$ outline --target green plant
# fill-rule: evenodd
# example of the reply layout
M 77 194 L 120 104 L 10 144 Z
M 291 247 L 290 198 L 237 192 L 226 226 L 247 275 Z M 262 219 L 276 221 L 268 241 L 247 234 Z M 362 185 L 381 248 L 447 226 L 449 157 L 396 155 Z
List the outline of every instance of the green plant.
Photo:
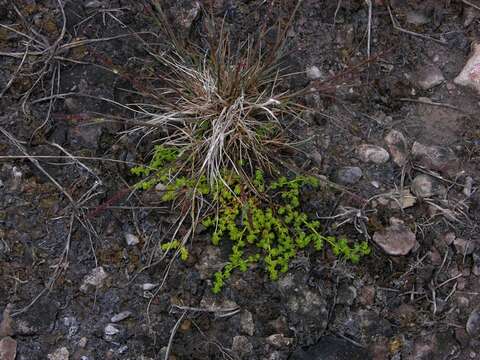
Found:
M 350 247 L 348 240 L 323 235 L 319 221 L 309 219 L 307 214 L 300 210 L 300 195 L 301 189 L 308 186 L 316 189 L 319 185 L 318 179 L 312 177 L 298 176 L 292 179 L 282 177 L 266 185 L 261 171 L 257 171 L 254 181 L 257 187 L 266 190 L 266 196 L 276 201 L 263 199 L 240 183 L 238 176 L 226 176 L 227 181 L 225 185 L 219 189 L 218 200 L 220 207 L 216 215 L 205 218 L 202 223 L 208 228 L 212 229 L 212 243 L 217 246 L 222 239 L 228 239 L 231 243 L 231 253 L 229 257 L 229 261 L 222 270 L 215 273 L 212 291 L 216 293 L 220 292 L 226 280 L 230 278 L 233 271 L 237 269 L 244 273 L 252 263 L 262 262 L 271 280 L 277 280 L 280 273 L 285 273 L 288 269 L 291 259 L 295 257 L 297 252 L 311 245 L 318 251 L 322 250 L 325 243 L 329 245 L 335 255 L 355 263 L 359 261 L 360 257 L 371 253 L 367 242 L 357 243 Z M 230 192 L 228 188 L 236 188 L 235 195 Z
M 177 240 L 172 240 L 172 241 L 165 243 L 164 242 L 161 246 L 162 251 L 177 250 L 179 251 L 181 260 L 186 261 L 188 258 L 189 254 L 188 249 L 184 246 Z

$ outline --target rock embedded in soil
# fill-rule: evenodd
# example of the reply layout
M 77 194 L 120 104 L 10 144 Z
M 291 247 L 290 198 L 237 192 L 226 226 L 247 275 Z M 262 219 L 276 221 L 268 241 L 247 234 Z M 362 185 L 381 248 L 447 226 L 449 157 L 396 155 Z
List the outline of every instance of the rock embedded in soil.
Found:
M 450 148 L 438 146 L 427 146 L 415 141 L 412 147 L 412 155 L 417 162 L 422 166 L 428 169 L 435 170 L 445 173 L 448 175 L 452 176 L 456 174 L 459 168 L 459 161 L 456 155 Z
M 474 180 L 471 176 L 467 176 L 465 180 L 465 184 L 464 186 L 463 193 L 467 198 L 471 197 L 473 188 Z
M 275 334 L 268 336 L 266 339 L 266 343 L 278 348 L 285 347 L 287 347 L 293 344 L 294 339 L 292 338 L 287 337 L 283 334 Z
M 103 268 L 104 267 L 98 267 L 93 269 L 90 273 L 83 278 L 83 280 L 82 284 L 80 288 L 80 291 L 85 292 L 87 292 L 89 287 L 91 286 L 92 287 L 99 288 L 103 287 L 108 277 L 108 275 Z
M 454 80 L 455 84 L 472 88 L 476 90 L 480 95 L 480 43 L 477 42 L 472 45 L 472 52 L 469 59 L 460 73 Z
M 470 241 L 460 238 L 456 238 L 454 239 L 453 243 L 457 252 L 462 255 L 469 255 L 473 253 L 475 251 L 476 247 L 476 243 L 470 240 Z
M 131 312 L 129 311 L 123 311 L 113 316 L 110 321 L 113 323 L 116 323 L 124 320 L 130 317 L 131 316 Z
M 336 176 L 336 181 L 341 184 L 346 185 L 352 185 L 358 182 L 363 175 L 363 174 L 362 170 L 358 167 L 352 166 L 346 166 L 348 167 L 343 167 L 338 170 Z
M 406 22 L 413 25 L 417 26 L 421 26 L 427 24 L 432 21 L 430 17 L 426 15 L 425 11 L 417 10 L 411 10 L 413 11 L 409 11 L 406 15 Z
M 14 335 L 13 326 L 13 320 L 10 315 L 13 308 L 13 304 L 7 304 L 3 312 L 3 315 L 0 322 L 0 338 L 1 338 Z
M 472 337 L 476 337 L 480 336 L 480 307 L 478 307 L 472 311 L 468 318 L 466 325 L 466 330 L 468 334 Z
M 252 314 L 247 310 L 246 310 L 241 313 L 240 318 L 240 326 L 242 333 L 243 333 L 247 335 L 252 336 L 254 335 L 255 327 Z
M 111 337 L 116 335 L 121 332 L 120 331 L 115 324 L 107 324 L 104 329 L 104 334 L 109 337 Z
M 17 342 L 13 339 L 12 338 L 7 336 L 7 337 L 2 338 L 0 341 L 0 359 L 3 360 L 15 360 L 16 356 L 17 348 Z
M 385 163 L 389 160 L 390 156 L 388 152 L 384 149 L 378 146 L 374 145 L 366 144 L 361 144 L 357 149 L 357 154 L 360 160 L 364 162 L 371 162 L 377 164 L 381 164 Z
M 232 345 L 232 351 L 241 358 L 247 358 L 253 351 L 253 346 L 249 340 L 246 336 L 236 336 L 233 338 Z
M 56 351 L 52 353 L 47 355 L 48 360 L 69 360 L 69 356 L 70 356 L 68 349 L 65 347 L 63 347 L 56 350 Z
M 417 72 L 416 77 L 416 81 L 417 85 L 424 90 L 428 90 L 443 83 L 445 79 L 440 69 L 435 65 L 425 65 L 427 66 L 420 67 Z
M 472 273 L 476 276 L 480 276 L 480 251 L 479 253 L 478 251 L 473 254 L 473 262 Z
M 323 75 L 320 70 L 317 66 L 310 66 L 306 68 L 306 75 L 309 80 L 317 80 L 322 78 L 323 76 Z
M 357 296 L 357 291 L 355 287 L 353 286 L 349 286 L 346 284 L 344 284 L 339 287 L 337 295 L 337 300 L 338 304 L 352 306 Z
M 465 8 L 463 13 L 464 27 L 467 27 L 480 17 L 480 10 L 478 10 L 475 8 L 470 6 Z
M 201 5 L 199 1 L 195 0 L 179 0 L 176 5 L 174 9 L 174 16 L 176 20 L 176 24 L 183 30 L 183 34 L 186 39 L 193 23 L 199 15 L 201 11 Z
M 374 234 L 373 239 L 388 255 L 406 255 L 418 245 L 415 235 L 404 223 L 402 220 L 392 217 L 390 220 L 390 226 L 378 231 Z
M 395 130 L 391 130 L 385 137 L 385 141 L 387 145 L 393 160 L 398 166 L 403 166 L 406 164 L 408 155 L 408 144 L 406 139 L 404 135 L 399 131 Z
M 414 194 L 420 198 L 426 198 L 431 197 L 437 195 L 444 195 L 446 192 L 446 188 L 438 181 L 434 178 L 428 175 L 422 174 L 416 176 L 412 182 L 411 189 Z
M 394 189 L 384 195 L 379 197 L 376 201 L 380 205 L 388 207 L 390 209 L 395 210 L 399 208 L 404 209 L 409 208 L 415 205 L 416 201 L 416 197 L 412 194 L 408 188 L 406 188 L 401 191 Z
M 125 240 L 128 246 L 133 246 L 139 244 L 140 240 L 139 239 L 136 235 L 129 233 L 124 234 Z

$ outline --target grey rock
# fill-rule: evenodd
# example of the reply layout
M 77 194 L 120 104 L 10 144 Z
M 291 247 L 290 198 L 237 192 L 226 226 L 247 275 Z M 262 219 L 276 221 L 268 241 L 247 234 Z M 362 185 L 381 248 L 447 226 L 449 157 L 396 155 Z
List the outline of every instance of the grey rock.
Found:
M 246 336 L 236 336 L 233 338 L 232 345 L 232 351 L 237 354 L 240 358 L 245 358 L 250 355 L 253 351 L 253 346 Z
M 12 184 L 10 190 L 14 191 L 19 190 L 21 185 L 23 174 L 20 169 L 15 166 L 12 169 L 12 175 L 13 179 L 12 180 Z
M 83 278 L 83 280 L 82 284 L 80 288 L 80 291 L 84 292 L 88 292 L 89 287 L 99 288 L 103 287 L 104 284 L 108 277 L 108 275 L 103 268 L 104 267 L 98 267 L 93 269 L 90 273 Z
M 176 19 L 176 23 L 183 31 L 183 35 L 184 37 L 188 36 L 188 32 L 189 32 L 193 23 L 199 15 L 201 11 L 201 5 L 199 1 L 195 0 L 180 0 L 176 2 L 176 5 L 173 10 Z
M 443 172 L 449 175 L 455 175 L 459 167 L 459 161 L 456 155 L 450 148 L 437 146 L 427 146 L 415 141 L 412 147 L 412 155 L 416 161 L 426 168 Z
M 344 284 L 344 285 L 340 286 L 338 290 L 337 299 L 337 303 L 343 305 L 347 305 L 351 306 L 354 302 L 357 296 L 357 291 L 355 287 Z
M 68 137 L 73 148 L 80 150 L 85 148 L 94 150 L 98 148 L 101 135 L 102 135 L 102 128 L 97 124 L 91 124 L 93 125 L 83 126 L 80 125 L 69 127 L 68 132 Z
M 464 27 L 467 27 L 472 23 L 479 18 L 480 18 L 480 11 L 476 9 L 473 7 L 466 7 L 463 13 Z
M 67 316 L 63 318 L 63 324 L 68 328 L 68 332 L 67 336 L 68 338 L 72 338 L 76 333 L 77 335 L 80 325 L 78 321 L 75 317 L 71 316 Z
M 366 162 L 371 162 L 376 164 L 380 164 L 385 163 L 389 160 L 390 156 L 388 152 L 384 149 L 378 146 L 374 145 L 366 144 L 361 144 L 357 149 L 357 154 L 361 161 Z
M 224 312 L 236 311 L 239 307 L 234 301 L 226 299 L 222 299 L 210 293 L 206 293 L 200 302 L 200 307 L 201 307 L 210 311 L 215 312 L 219 311 Z
M 466 330 L 468 334 L 472 337 L 478 337 L 480 334 L 480 308 L 475 308 L 471 313 L 468 318 L 466 325 Z
M 479 252 L 475 252 L 473 255 L 473 262 L 472 273 L 476 276 L 480 276 L 480 254 Z
M 340 184 L 349 185 L 357 183 L 363 175 L 363 174 L 362 170 L 358 167 L 352 166 L 349 166 L 341 168 L 337 171 L 336 177 L 336 181 L 340 183 Z
M 110 321 L 113 323 L 116 323 L 124 320 L 131 316 L 131 312 L 129 311 L 124 311 L 112 316 L 112 317 Z
M 294 339 L 292 338 L 287 337 L 283 334 L 274 334 L 269 336 L 265 339 L 267 344 L 271 345 L 278 348 L 285 347 L 287 347 L 293 344 Z
M 83 109 L 82 108 L 83 106 L 81 102 L 77 99 L 73 97 L 68 97 L 64 100 L 64 104 L 68 111 L 68 112 L 72 114 L 76 114 L 82 112 Z
M 4 337 L 4 338 L 0 340 L 0 359 L 3 360 L 15 360 L 17 349 L 17 342 L 13 339 L 10 337 Z
M 105 328 L 104 329 L 104 334 L 109 337 L 117 335 L 121 330 L 117 328 L 115 324 L 107 324 Z
M 380 231 L 378 231 L 374 234 L 373 239 L 388 255 L 406 255 L 418 245 L 415 235 L 404 223 L 402 220 L 392 217 L 390 220 L 390 226 Z
M 372 358 L 368 351 L 362 348 L 355 346 L 351 342 L 331 336 L 326 336 L 321 338 L 319 342 L 312 346 L 304 349 L 300 348 L 295 351 L 289 359 L 290 360 L 363 360 Z
M 205 279 L 210 278 L 212 273 L 216 271 L 221 269 L 223 266 L 221 259 L 221 251 L 219 247 L 211 245 L 206 245 L 203 252 L 201 257 L 199 259 L 195 264 L 195 268 L 199 273 L 201 279 Z
M 424 25 L 430 22 L 431 21 L 430 17 L 427 16 L 424 11 L 416 10 L 411 10 L 413 11 L 409 11 L 406 15 L 406 22 L 413 25 L 418 26 Z
M 408 146 L 407 141 L 404 135 L 400 131 L 392 130 L 384 137 L 393 160 L 398 166 L 404 166 L 407 161 L 408 153 Z
M 103 7 L 105 4 L 103 2 L 96 0 L 90 0 L 92 1 L 88 1 L 85 5 L 85 8 L 93 9 Z
M 148 291 L 153 289 L 157 287 L 160 284 L 148 283 L 144 283 L 143 285 L 142 283 L 142 288 L 144 291 Z
M 464 187 L 463 192 L 466 197 L 471 197 L 472 193 L 472 190 L 474 181 L 472 177 L 468 176 L 467 176 L 465 180 L 465 184 Z
M 394 189 L 387 193 L 383 195 L 378 197 L 379 198 L 375 201 L 379 204 L 387 207 L 393 210 L 400 208 L 405 209 L 414 206 L 416 202 L 416 197 L 411 193 L 409 188 L 405 188 L 401 191 Z
M 128 246 L 133 246 L 139 244 L 140 240 L 139 239 L 136 235 L 129 233 L 125 233 L 124 235 L 126 242 Z
M 255 326 L 252 314 L 247 309 L 240 314 L 240 323 L 241 331 L 245 334 L 250 336 L 254 336 Z
M 68 360 L 70 355 L 68 349 L 65 347 L 61 347 L 54 352 L 50 354 L 47 355 L 48 360 Z
M 425 174 L 417 175 L 412 182 L 411 187 L 412 192 L 417 196 L 421 198 L 426 198 L 431 197 L 437 195 L 444 195 L 446 192 L 446 188 L 438 181 L 434 178 L 430 176 Z
M 78 347 L 81 348 L 85 348 L 88 342 L 88 339 L 86 337 L 82 337 L 78 342 Z
M 417 71 L 416 78 L 416 82 L 418 86 L 424 90 L 428 90 L 443 83 L 445 79 L 440 69 L 435 65 L 428 65 L 422 67 Z
M 322 78 L 323 76 L 322 72 L 320 70 L 317 66 L 310 66 L 306 68 L 306 75 L 309 80 L 317 80 Z
M 295 279 L 295 283 L 297 286 L 288 290 L 285 294 L 284 302 L 288 311 L 288 320 L 289 324 L 295 324 L 295 332 L 303 335 L 299 339 L 299 341 L 306 341 L 310 342 L 312 338 L 320 335 L 326 328 L 328 324 L 328 313 L 326 299 L 317 291 L 313 291 L 306 286 L 299 285 L 299 279 Z

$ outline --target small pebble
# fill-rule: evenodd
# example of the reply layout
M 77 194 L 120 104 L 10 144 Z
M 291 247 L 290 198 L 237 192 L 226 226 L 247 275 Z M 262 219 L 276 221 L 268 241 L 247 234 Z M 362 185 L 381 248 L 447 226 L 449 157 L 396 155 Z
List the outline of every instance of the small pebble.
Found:
M 343 167 L 338 170 L 336 176 L 336 181 L 337 181 L 341 184 L 347 185 L 351 185 L 357 183 L 363 175 L 361 168 L 352 166 L 346 166 L 348 167 Z
M 468 334 L 472 337 L 476 337 L 480 335 L 480 308 L 475 308 L 477 309 L 473 310 L 471 314 L 470 314 L 466 324 L 466 329 Z
M 372 162 L 376 164 L 380 164 L 385 163 L 389 160 L 390 156 L 388 152 L 384 149 L 378 146 L 374 145 L 366 144 L 362 144 L 357 149 L 357 153 L 361 161 L 366 162 Z
M 155 288 L 160 284 L 149 283 L 145 283 L 143 284 L 142 285 L 142 289 L 146 291 L 147 291 L 151 290 Z
M 104 329 L 104 331 L 105 335 L 109 336 L 113 336 L 119 333 L 121 331 L 113 324 L 108 324 Z
M 137 245 L 140 241 L 138 237 L 133 234 L 129 233 L 126 233 L 125 235 L 125 239 L 128 246 L 132 246 Z
M 111 322 L 114 323 L 116 323 L 126 319 L 131 316 L 131 312 L 129 311 L 124 311 L 115 315 L 111 318 Z

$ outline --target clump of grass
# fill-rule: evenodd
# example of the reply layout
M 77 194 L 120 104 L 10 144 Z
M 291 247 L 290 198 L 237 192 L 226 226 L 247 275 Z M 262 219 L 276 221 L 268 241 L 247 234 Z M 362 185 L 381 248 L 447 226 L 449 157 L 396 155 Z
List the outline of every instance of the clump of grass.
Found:
M 311 246 L 320 251 L 327 243 L 335 255 L 356 262 L 370 251 L 367 243 L 353 244 L 344 239 L 324 235 L 320 222 L 303 212 L 300 205 L 301 190 L 306 187 L 315 188 L 319 185 L 318 179 L 299 175 L 288 178 L 281 176 L 282 170 L 278 155 L 284 150 L 292 148 L 285 130 L 286 123 L 299 119 L 303 108 L 288 90 L 281 90 L 280 85 L 287 75 L 282 68 L 286 32 L 294 14 L 284 28 L 279 29 L 277 39 L 268 45 L 265 28 L 261 29 L 255 39 L 249 39 L 233 50 L 228 33 L 223 26 L 215 27 L 211 19 L 205 15 L 205 36 L 208 44 L 206 48 L 181 42 L 166 24 L 166 17 L 161 8 L 157 5 L 165 32 L 172 45 L 160 54 L 151 52 L 159 64 L 156 76 L 162 85 L 155 95 L 156 103 L 138 105 L 147 126 L 131 129 L 156 136 L 150 165 L 133 168 L 131 173 L 144 178 L 134 186 L 145 191 L 155 186 L 162 192 L 162 200 L 173 204 L 173 208 L 180 210 L 177 226 L 171 237 L 172 241 L 162 245 L 163 251 L 174 250 L 185 259 L 188 255 L 185 245 L 201 222 L 211 231 L 213 244 L 219 245 L 222 239 L 229 240 L 231 251 L 228 264 L 214 275 L 213 292 L 219 292 L 234 270 L 246 271 L 253 263 L 262 263 L 271 280 L 276 280 L 280 273 L 287 272 L 290 261 L 301 250 Z M 177 240 L 182 224 L 188 228 L 181 239 Z
M 205 14 L 205 35 L 208 45 L 206 49 L 194 44 L 185 44 L 176 36 L 169 26 L 164 26 L 171 46 L 160 54 L 152 53 L 159 65 L 156 75 L 162 84 L 155 95 L 158 100 L 155 104 L 141 104 L 140 108 L 146 117 L 148 127 L 137 127 L 131 131 L 143 130 L 149 134 L 159 128 L 166 130 L 166 135 L 155 140 L 166 147 L 178 149 L 181 172 L 195 178 L 206 177 L 211 184 L 221 181 L 222 170 L 229 169 L 249 180 L 255 168 L 271 171 L 275 161 L 275 154 L 290 146 L 284 130 L 286 119 L 298 118 L 302 109 L 287 90 L 280 90 L 280 84 L 288 75 L 282 71 L 286 28 L 279 29 L 277 40 L 267 46 L 267 30 L 261 30 L 255 39 L 250 38 L 233 50 L 228 31 L 221 25 L 216 27 L 213 20 Z M 160 23 L 165 25 L 166 17 L 157 4 L 161 16 Z

